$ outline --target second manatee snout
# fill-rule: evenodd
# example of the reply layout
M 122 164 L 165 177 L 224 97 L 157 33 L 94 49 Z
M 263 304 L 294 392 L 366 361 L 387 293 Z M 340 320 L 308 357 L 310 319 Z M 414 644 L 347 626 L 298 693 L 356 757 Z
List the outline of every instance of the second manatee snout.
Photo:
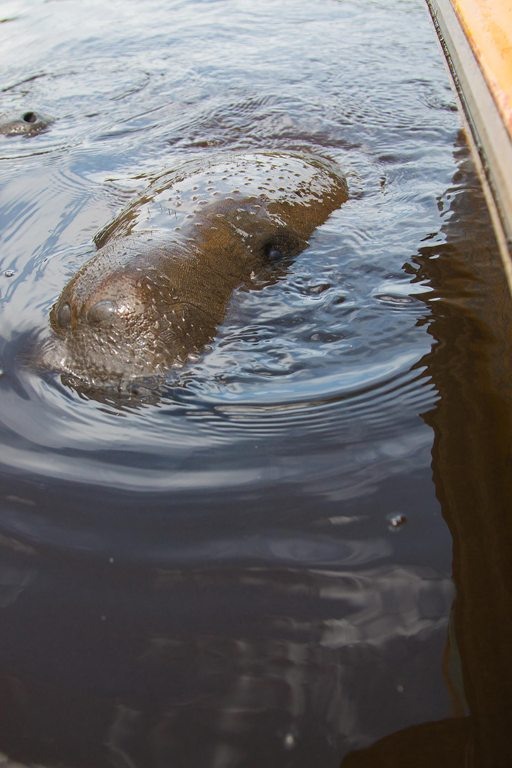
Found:
M 175 363 L 182 363 L 212 340 L 224 315 L 233 291 L 239 285 L 254 286 L 264 272 L 268 283 L 269 265 L 303 251 L 314 229 L 348 198 L 345 177 L 333 163 L 311 154 L 287 152 L 255 152 L 215 156 L 208 163 L 192 161 L 163 175 L 95 237 L 98 250 L 66 285 L 50 313 L 53 335 L 44 352 L 45 365 L 69 374 L 89 388 L 118 386 L 123 381 L 162 375 Z
M 35 111 L 27 111 L 19 115 L 0 118 L 0 134 L 7 136 L 32 136 L 40 133 L 46 130 L 51 123 L 53 122 L 51 118 Z

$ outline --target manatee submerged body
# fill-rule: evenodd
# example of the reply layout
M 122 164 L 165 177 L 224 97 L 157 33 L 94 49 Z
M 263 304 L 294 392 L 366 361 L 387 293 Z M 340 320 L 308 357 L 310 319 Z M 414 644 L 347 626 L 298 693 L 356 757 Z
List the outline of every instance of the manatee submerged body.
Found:
M 233 290 L 238 286 L 258 286 L 258 276 L 269 271 L 269 264 L 294 256 L 304 249 L 313 230 L 347 199 L 347 186 L 343 175 L 333 163 L 311 154 L 284 152 L 257 152 L 216 156 L 206 162 L 188 161 L 177 169 L 161 175 L 147 190 L 94 238 L 98 251 L 70 280 L 49 313 L 53 336 L 45 352 L 46 364 L 71 376 L 89 388 L 122 387 L 124 381 L 164 375 L 174 363 L 182 363 L 212 340 L 224 315 Z
M 17 135 L 32 136 L 42 132 L 49 126 L 52 121 L 51 118 L 45 116 L 40 113 L 32 111 L 28 111 L 20 115 L 12 117 L 6 117 L 0 118 L 0 135 L 13 136 Z

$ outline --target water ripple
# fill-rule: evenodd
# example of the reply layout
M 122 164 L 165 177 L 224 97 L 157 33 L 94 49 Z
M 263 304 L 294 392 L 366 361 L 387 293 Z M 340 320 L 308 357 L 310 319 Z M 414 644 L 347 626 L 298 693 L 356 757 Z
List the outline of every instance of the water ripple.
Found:
M 441 252 L 446 209 L 457 197 L 453 145 L 459 126 L 424 2 L 332 0 L 315 5 L 293 0 L 243 0 L 66 1 L 16 0 L 4 7 L 0 35 L 2 116 L 38 109 L 55 119 L 47 131 L 32 137 L 0 137 L 0 609 L 5 613 L 0 647 L 1 687 L 6 714 L 0 729 L 0 762 L 16 758 L 30 764 L 72 765 L 80 755 L 136 766 L 153 759 L 167 764 L 227 766 L 338 765 L 342 754 L 411 722 L 444 718 L 449 708 L 439 663 L 450 603 L 451 552 L 431 480 L 432 431 L 422 419 L 439 397 L 422 361 L 430 350 L 431 290 L 421 265 Z M 48 312 L 67 281 L 95 251 L 94 236 L 156 177 L 186 159 L 246 148 L 311 150 L 336 161 L 348 177 L 349 199 L 310 238 L 309 246 L 264 288 L 236 291 L 215 338 L 200 356 L 171 371 L 162 385 L 130 400 L 109 392 L 87 398 L 38 365 L 38 350 L 49 332 Z

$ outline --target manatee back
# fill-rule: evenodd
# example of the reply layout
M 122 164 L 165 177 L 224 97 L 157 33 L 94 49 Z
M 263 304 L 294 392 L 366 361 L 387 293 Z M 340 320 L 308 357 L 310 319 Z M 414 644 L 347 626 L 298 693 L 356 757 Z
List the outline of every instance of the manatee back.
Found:
M 194 225 L 204 226 L 206 221 L 224 217 L 236 222 L 237 207 L 240 216 L 247 222 L 246 210 L 250 204 L 263 206 L 268 215 L 278 223 L 293 228 L 299 237 L 306 239 L 337 208 L 348 198 L 348 192 L 345 177 L 334 163 L 311 153 L 261 151 L 249 153 L 228 153 L 186 162 L 176 169 L 163 173 L 149 186 L 147 190 L 96 236 L 95 243 L 99 249 L 112 237 L 122 237 L 136 232 L 151 231 L 156 236 L 172 229 L 176 233 L 188 232 Z

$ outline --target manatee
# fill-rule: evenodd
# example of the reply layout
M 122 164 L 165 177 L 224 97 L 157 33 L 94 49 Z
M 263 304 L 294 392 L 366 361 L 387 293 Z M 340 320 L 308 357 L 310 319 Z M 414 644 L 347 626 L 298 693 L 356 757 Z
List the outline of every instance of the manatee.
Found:
M 0 118 L 0 134 L 11 136 L 17 135 L 32 136 L 42 132 L 50 125 L 52 119 L 34 111 L 28 111 L 19 116 L 8 118 Z
M 115 388 L 122 390 L 126 382 L 164 376 L 174 364 L 184 364 L 190 355 L 200 352 L 214 337 L 236 287 L 260 287 L 276 279 L 281 267 L 306 247 L 313 230 L 347 199 L 347 183 L 335 163 L 309 153 L 257 151 L 249 153 L 230 153 L 187 162 L 159 176 L 147 190 L 95 236 L 96 253 L 71 278 L 50 311 L 51 337 L 44 352 L 45 365 L 70 376 L 76 389 Z

